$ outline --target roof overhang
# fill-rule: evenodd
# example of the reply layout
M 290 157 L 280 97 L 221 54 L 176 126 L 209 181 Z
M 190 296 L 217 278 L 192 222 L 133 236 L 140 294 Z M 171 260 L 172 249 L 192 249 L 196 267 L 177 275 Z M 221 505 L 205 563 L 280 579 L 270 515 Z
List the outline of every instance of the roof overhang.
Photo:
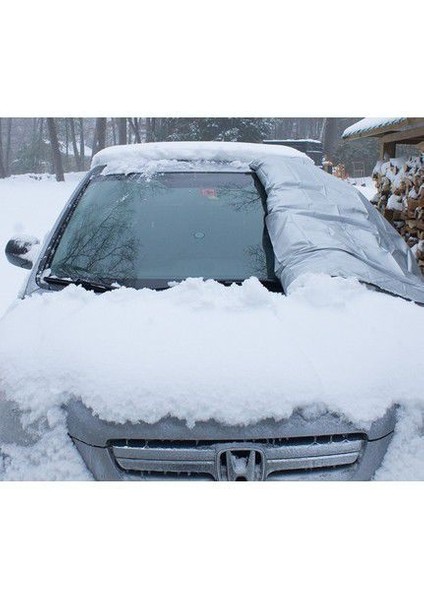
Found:
M 368 137 L 380 138 L 390 136 L 392 139 L 386 141 L 397 141 L 405 143 L 417 143 L 424 138 L 424 118 L 417 118 L 399 117 L 397 118 L 366 118 L 359 121 L 346 129 L 342 134 L 342 138 L 346 140 L 353 140 Z

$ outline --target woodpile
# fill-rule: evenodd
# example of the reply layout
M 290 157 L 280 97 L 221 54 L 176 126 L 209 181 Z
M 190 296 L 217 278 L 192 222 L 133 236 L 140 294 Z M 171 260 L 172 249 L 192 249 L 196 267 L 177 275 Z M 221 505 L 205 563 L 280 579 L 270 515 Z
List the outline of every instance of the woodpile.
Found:
M 333 167 L 333 171 L 332 174 L 339 178 L 343 179 L 347 179 L 348 175 L 344 164 L 343 163 L 339 163 Z
M 379 161 L 376 165 L 372 174 L 377 190 L 377 195 L 372 201 L 404 238 L 413 251 L 424 274 L 424 154 L 410 158 L 395 158 L 385 161 Z

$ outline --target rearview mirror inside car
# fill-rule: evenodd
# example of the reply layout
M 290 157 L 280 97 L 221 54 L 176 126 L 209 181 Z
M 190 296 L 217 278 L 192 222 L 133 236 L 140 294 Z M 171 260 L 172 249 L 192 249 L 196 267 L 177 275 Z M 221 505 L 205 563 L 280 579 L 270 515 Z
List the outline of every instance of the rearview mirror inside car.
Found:
M 40 241 L 36 238 L 32 236 L 20 236 L 15 238 L 10 239 L 5 248 L 6 257 L 10 263 L 16 266 L 27 269 L 31 269 L 37 255 L 37 251 L 36 246 L 40 244 Z

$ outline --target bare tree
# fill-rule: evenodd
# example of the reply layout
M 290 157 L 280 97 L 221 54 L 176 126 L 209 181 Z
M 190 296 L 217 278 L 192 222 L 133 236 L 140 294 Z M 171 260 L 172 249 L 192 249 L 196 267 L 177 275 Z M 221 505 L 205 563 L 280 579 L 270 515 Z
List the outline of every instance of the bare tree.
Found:
M 322 140 L 325 153 L 330 160 L 333 160 L 333 156 L 336 146 L 338 139 L 338 123 L 339 119 L 335 118 L 325 118 L 324 120 L 322 132 Z
M 4 166 L 3 153 L 2 131 L 2 120 L 0 117 L 0 178 L 5 178 L 6 176 L 6 171 Z
M 36 122 L 36 126 L 38 125 L 36 132 L 36 143 L 37 151 L 34 162 L 36 166 L 36 170 L 38 171 L 40 164 L 42 160 L 42 153 L 44 142 L 44 118 L 39 118 Z
M 79 117 L 80 142 L 80 158 L 83 171 L 85 168 L 85 151 L 84 130 L 84 119 Z
M 12 122 L 12 118 L 8 118 L 6 121 L 6 143 L 4 155 L 4 167 L 7 175 L 10 175 L 10 169 L 11 147 L 11 142 Z
M 111 124 L 112 140 L 112 144 L 115 145 L 117 144 L 116 119 L 111 119 Z
M 138 118 L 129 118 L 128 121 L 132 130 L 134 134 L 134 139 L 136 143 L 141 143 L 140 124 L 140 119 Z
M 96 118 L 96 122 L 95 127 L 93 143 L 92 156 L 93 156 L 98 152 L 103 149 L 106 145 L 106 136 L 107 118 Z
M 62 161 L 58 141 L 56 125 L 54 118 L 47 118 L 47 122 L 48 132 L 51 148 L 52 154 L 52 162 L 54 171 L 58 182 L 64 181 L 64 175 Z
M 146 118 L 146 142 L 150 142 L 155 141 L 155 118 Z
M 68 120 L 69 124 L 70 134 L 73 151 L 75 160 L 75 163 L 77 170 L 83 170 L 84 168 L 83 164 L 81 164 L 81 157 L 78 148 L 76 136 L 74 120 L 73 118 L 69 118 Z
M 117 118 L 116 121 L 117 121 L 118 129 L 118 144 L 122 145 L 126 145 L 127 143 L 127 119 L 125 118 Z
M 69 123 L 68 119 L 64 119 L 65 123 L 64 122 L 65 128 L 65 150 L 66 160 L 66 164 L 70 164 L 68 163 L 69 155 Z

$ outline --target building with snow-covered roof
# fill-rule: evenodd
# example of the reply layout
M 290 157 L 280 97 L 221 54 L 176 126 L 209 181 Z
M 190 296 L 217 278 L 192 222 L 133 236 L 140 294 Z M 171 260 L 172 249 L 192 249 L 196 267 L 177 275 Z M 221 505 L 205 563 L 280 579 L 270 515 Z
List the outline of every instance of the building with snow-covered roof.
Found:
M 280 145 L 290 147 L 306 154 L 313 160 L 316 165 L 321 166 L 324 158 L 323 144 L 320 140 L 312 139 L 267 139 L 263 140 L 263 144 L 274 145 Z
M 424 140 L 424 118 L 394 117 L 388 117 L 384 118 L 364 118 L 347 128 L 342 134 L 342 138 L 346 140 L 354 140 L 369 137 L 378 138 L 380 142 L 380 158 L 392 158 L 396 156 L 396 147 L 398 144 L 419 146 L 422 151 Z

